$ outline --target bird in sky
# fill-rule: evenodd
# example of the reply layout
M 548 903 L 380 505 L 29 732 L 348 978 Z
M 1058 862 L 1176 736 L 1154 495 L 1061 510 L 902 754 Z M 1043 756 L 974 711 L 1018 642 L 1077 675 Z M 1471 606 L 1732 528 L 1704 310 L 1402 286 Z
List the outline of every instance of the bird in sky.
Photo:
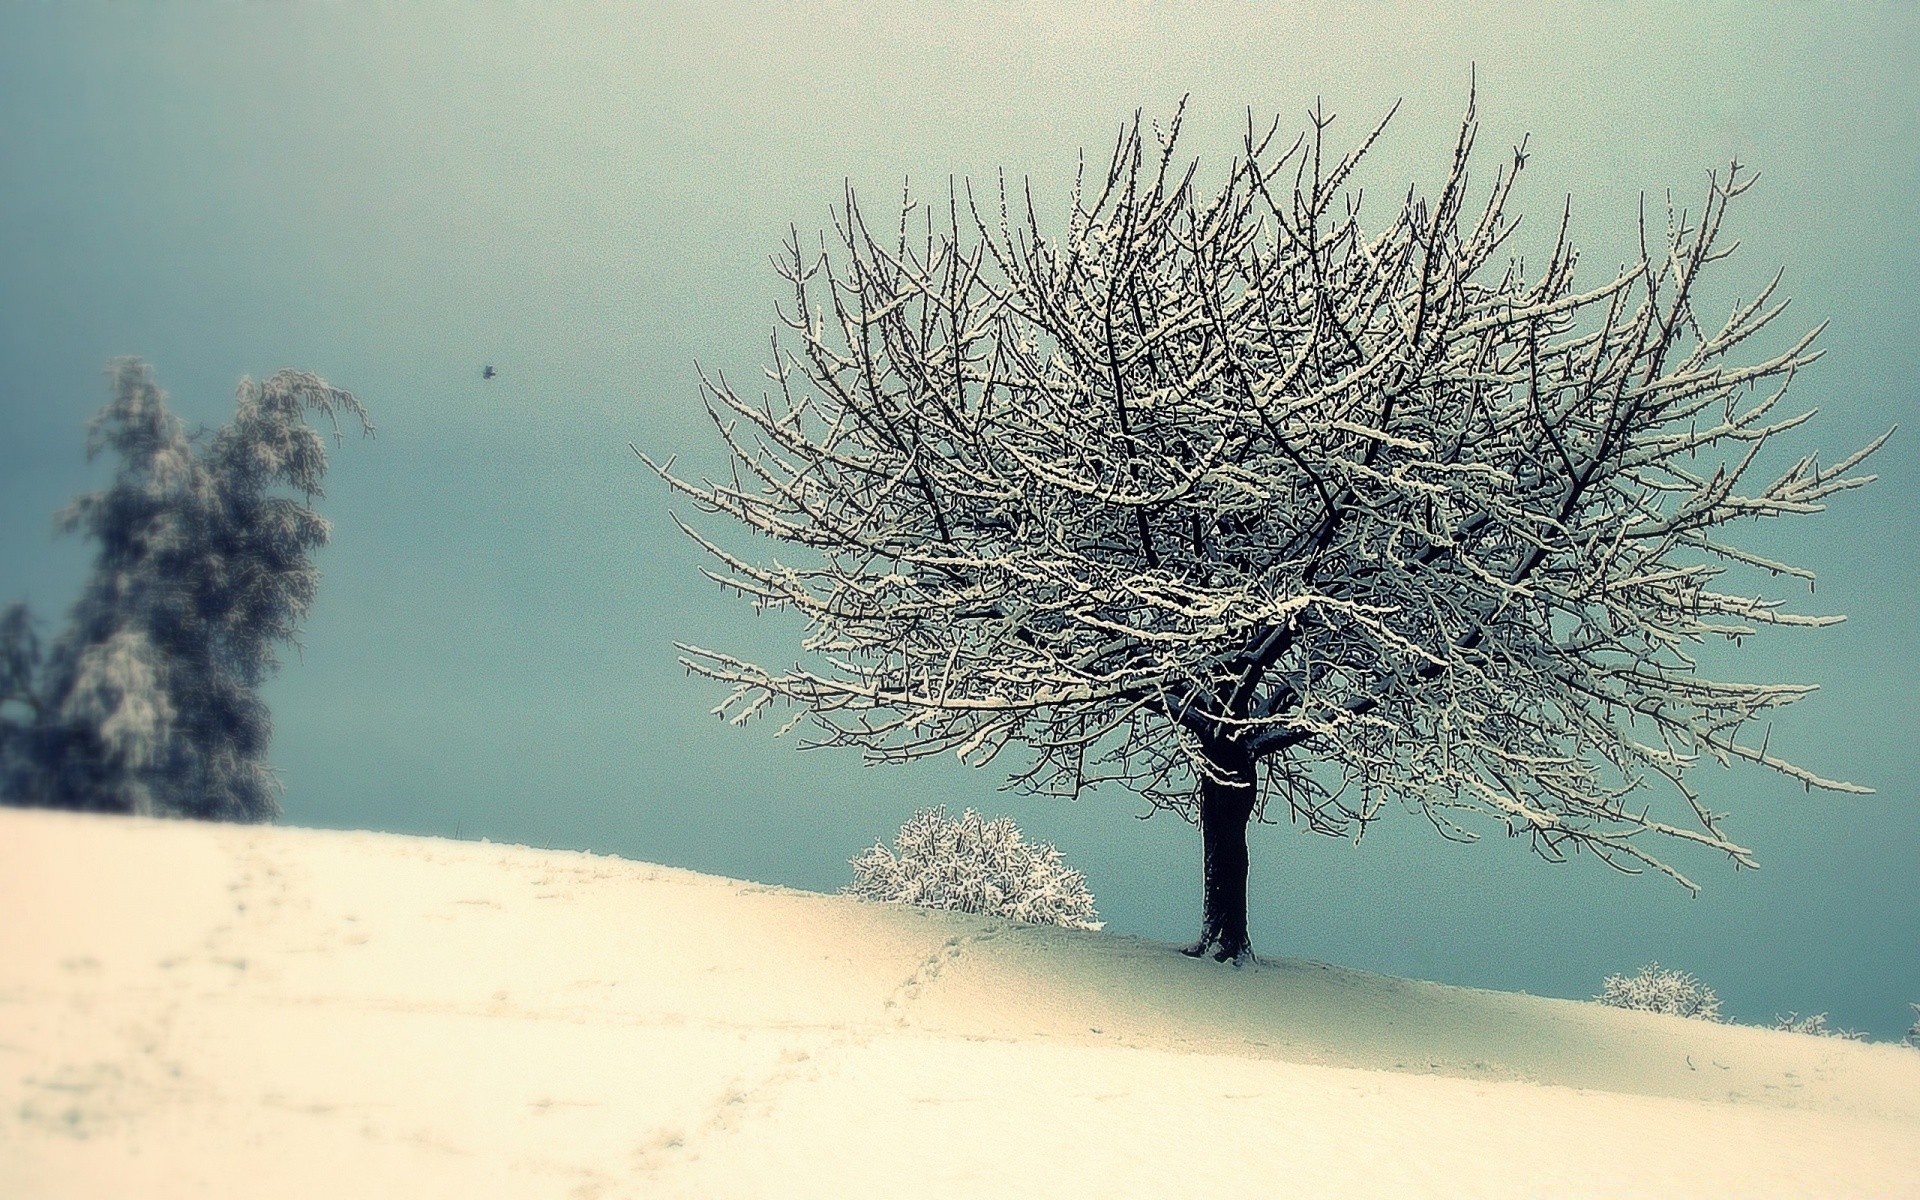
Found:
M 494 367 L 489 364 L 484 366 L 481 374 L 483 379 L 489 380 L 495 378 L 497 373 Z

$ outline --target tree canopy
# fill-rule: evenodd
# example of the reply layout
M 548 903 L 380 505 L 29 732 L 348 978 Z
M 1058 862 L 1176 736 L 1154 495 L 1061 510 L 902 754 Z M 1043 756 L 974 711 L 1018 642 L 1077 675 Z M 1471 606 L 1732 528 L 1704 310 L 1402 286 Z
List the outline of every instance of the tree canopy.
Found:
M 689 529 L 718 563 L 710 574 L 757 605 L 803 616 L 805 660 L 784 670 L 685 645 L 686 665 L 732 686 L 719 710 L 738 722 L 784 703 L 877 761 L 952 752 L 979 765 L 1020 744 L 1019 782 L 1065 795 L 1109 779 L 1200 822 L 1206 840 L 1207 916 L 1198 950 L 1245 953 L 1245 823 L 1276 809 L 1322 833 L 1355 832 L 1397 797 L 1454 838 L 1485 818 L 1554 859 L 1581 848 L 1624 870 L 1655 869 L 1695 887 L 1648 839 L 1690 842 L 1751 862 L 1687 778 L 1699 761 L 1750 760 L 1819 789 L 1864 790 L 1791 764 L 1754 733 L 1756 719 L 1812 690 L 1809 685 L 1715 681 L 1696 670 L 1696 647 L 1770 626 L 1830 624 L 1728 580 L 1729 567 L 1811 579 L 1736 543 L 1737 524 L 1817 512 L 1828 497 L 1871 480 L 1855 470 L 1884 438 L 1828 464 L 1808 453 L 1761 479 L 1762 453 L 1812 414 L 1781 406 L 1787 387 L 1818 355 L 1815 330 L 1755 353 L 1784 308 L 1777 273 L 1715 321 L 1702 313 L 1700 279 L 1729 255 L 1722 222 L 1754 177 L 1737 163 L 1711 176 L 1699 208 L 1639 214 L 1639 260 L 1595 285 L 1577 286 L 1569 199 L 1545 256 L 1532 266 L 1514 251 L 1510 196 L 1528 158 L 1522 143 L 1476 194 L 1468 175 L 1478 125 L 1470 104 L 1437 196 L 1410 189 L 1382 225 L 1366 229 L 1352 175 L 1387 123 L 1336 158 L 1321 114 L 1293 141 L 1252 125 L 1217 191 L 1176 153 L 1179 125 L 1123 127 L 1106 172 L 1076 184 L 1063 228 L 1049 232 L 1028 189 L 953 184 L 940 207 L 905 201 L 897 224 L 871 225 L 851 189 L 816 246 L 793 233 L 777 266 L 790 287 L 764 395 L 702 373 L 703 395 L 732 464 L 729 478 L 695 481 L 655 466 L 680 493 L 789 549 L 764 563 Z

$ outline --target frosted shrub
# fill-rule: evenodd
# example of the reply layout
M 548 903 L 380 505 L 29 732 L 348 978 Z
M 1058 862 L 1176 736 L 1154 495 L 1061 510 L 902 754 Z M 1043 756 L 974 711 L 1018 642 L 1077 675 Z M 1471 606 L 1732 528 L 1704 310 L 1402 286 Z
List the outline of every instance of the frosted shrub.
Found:
M 1635 976 L 1609 975 L 1603 982 L 1603 991 L 1596 999 L 1602 1004 L 1629 1009 L 1662 1013 L 1709 1021 L 1718 1021 L 1720 1001 L 1715 993 L 1687 972 L 1662 970 L 1656 962 L 1650 963 Z
M 851 860 L 855 881 L 842 891 L 863 899 L 904 903 L 1091 930 L 1102 927 L 1082 873 L 1067 866 L 1053 844 L 1027 842 L 1010 818 L 987 820 L 970 808 L 957 820 L 949 820 L 943 806 L 918 810 L 901 828 L 891 850 L 879 842 Z
M 1833 1037 L 1857 1041 L 1865 1040 L 1865 1035 L 1857 1031 L 1839 1028 L 1829 1027 L 1827 1013 L 1817 1013 L 1803 1018 L 1796 1012 L 1790 1012 L 1784 1015 L 1776 1015 L 1774 1029 L 1820 1037 Z

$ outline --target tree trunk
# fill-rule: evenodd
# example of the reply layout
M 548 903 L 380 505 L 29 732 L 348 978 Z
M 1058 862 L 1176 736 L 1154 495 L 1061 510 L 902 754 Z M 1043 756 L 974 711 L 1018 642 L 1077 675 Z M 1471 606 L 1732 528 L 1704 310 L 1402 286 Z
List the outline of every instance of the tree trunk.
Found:
M 1223 744 L 1207 748 L 1214 778 L 1201 777 L 1200 786 L 1200 823 L 1203 840 L 1204 925 L 1199 940 L 1182 952 L 1195 958 L 1211 951 L 1216 960 L 1239 962 L 1253 957 L 1246 924 L 1248 863 L 1247 828 L 1256 803 L 1257 781 L 1254 761 L 1238 746 Z

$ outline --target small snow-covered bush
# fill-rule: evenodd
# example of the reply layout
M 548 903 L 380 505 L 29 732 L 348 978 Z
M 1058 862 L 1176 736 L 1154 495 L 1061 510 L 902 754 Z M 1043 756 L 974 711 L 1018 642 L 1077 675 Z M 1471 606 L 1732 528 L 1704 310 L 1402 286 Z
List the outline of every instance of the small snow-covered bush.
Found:
M 1687 972 L 1662 970 L 1656 962 L 1650 963 L 1635 976 L 1609 975 L 1603 982 L 1603 991 L 1596 999 L 1602 1004 L 1629 1009 L 1662 1013 L 1709 1021 L 1718 1021 L 1720 1001 L 1715 993 Z
M 1818 1013 L 1802 1018 L 1796 1011 L 1776 1016 L 1775 1029 L 1788 1032 L 1858 1041 L 1865 1040 L 1865 1034 L 1852 1030 L 1829 1027 L 1827 1013 Z
M 970 808 L 957 821 L 948 819 L 944 806 L 919 810 L 902 826 L 891 850 L 880 842 L 851 859 L 855 881 L 842 891 L 864 899 L 904 903 L 1091 930 L 1102 927 L 1083 875 L 1065 864 L 1059 851 L 1052 844 L 1027 842 L 1010 818 L 987 820 Z

